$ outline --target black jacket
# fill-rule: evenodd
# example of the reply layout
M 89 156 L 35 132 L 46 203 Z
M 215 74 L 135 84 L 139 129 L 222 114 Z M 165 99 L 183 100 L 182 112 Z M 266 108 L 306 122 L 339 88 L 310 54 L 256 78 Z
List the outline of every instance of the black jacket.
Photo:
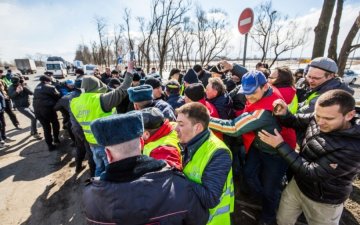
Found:
M 115 224 L 138 225 L 152 224 L 175 225 L 199 225 L 206 224 L 209 215 L 207 210 L 203 208 L 199 200 L 194 193 L 190 184 L 181 173 L 171 170 L 167 167 L 165 162 L 156 160 L 143 155 L 128 158 L 110 164 L 102 175 L 100 180 L 95 180 L 85 187 L 83 195 L 84 210 L 87 218 L 88 224 Z
M 16 86 L 12 85 L 8 88 L 8 94 L 11 99 L 16 107 L 29 107 L 30 105 L 29 95 L 33 95 L 33 92 L 26 86 L 23 87 L 23 91 L 19 93 L 16 92 L 17 84 Z
M 205 87 L 207 86 L 209 78 L 211 78 L 211 73 L 207 72 L 209 71 L 202 70 L 198 76 L 198 78 L 204 86 Z
M 311 199 L 318 202 L 330 204 L 339 204 L 344 202 L 349 196 L 352 190 L 352 182 L 360 170 L 360 120 L 355 118 L 352 122 L 352 127 L 348 129 L 344 130 L 325 133 L 320 132 L 318 125 L 317 125 L 313 114 L 303 114 L 291 115 L 289 114 L 285 117 L 280 117 L 282 124 L 295 128 L 297 131 L 306 130 L 305 137 L 301 146 L 301 150 L 299 154 L 289 147 L 287 144 L 283 143 L 276 148 L 288 163 L 292 169 L 295 175 L 295 179 L 302 193 Z
M 306 100 L 303 102 L 299 103 L 299 107 L 298 112 L 301 113 L 310 113 L 314 112 L 315 105 L 316 101 L 320 95 L 330 90 L 339 89 L 346 91 L 353 95 L 354 94 L 354 90 L 344 83 L 338 78 L 334 78 L 325 82 L 319 86 L 311 90 L 310 90 L 306 93 L 304 98 L 306 99 L 311 95 L 316 92 L 318 95 L 310 101 L 308 105 L 306 104 Z
M 41 83 L 36 86 L 36 87 L 34 91 L 33 108 L 34 107 L 35 112 L 38 111 L 45 109 L 52 109 L 60 98 L 60 94 L 54 86 L 49 84 Z

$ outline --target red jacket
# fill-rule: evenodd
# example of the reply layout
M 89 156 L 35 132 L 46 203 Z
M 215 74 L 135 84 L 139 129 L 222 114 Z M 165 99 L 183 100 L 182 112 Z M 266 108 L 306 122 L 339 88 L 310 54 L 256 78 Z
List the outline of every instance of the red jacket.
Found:
M 155 159 L 161 160 L 165 160 L 170 166 L 174 167 L 179 170 L 182 171 L 182 167 L 181 156 L 179 152 L 176 147 L 172 146 L 160 146 L 151 151 L 150 156 L 151 157 Z M 173 128 L 167 119 L 162 126 L 148 139 L 144 142 L 145 144 L 156 141 L 157 140 L 167 135 L 172 131 L 173 131 Z
M 211 117 L 216 118 L 220 118 L 219 114 L 216 108 L 213 104 L 209 102 L 204 98 L 198 101 L 198 102 L 202 104 L 209 110 L 210 116 Z M 221 140 L 223 140 L 223 134 L 220 132 L 213 131 L 214 134 Z
M 282 131 L 280 133 L 282 136 L 285 142 L 293 149 L 297 148 L 296 147 L 296 133 L 294 129 L 286 127 L 282 127 Z M 296 89 L 294 87 L 288 86 L 290 87 L 279 87 L 278 89 L 285 101 L 287 105 L 291 104 L 292 101 L 296 93 Z

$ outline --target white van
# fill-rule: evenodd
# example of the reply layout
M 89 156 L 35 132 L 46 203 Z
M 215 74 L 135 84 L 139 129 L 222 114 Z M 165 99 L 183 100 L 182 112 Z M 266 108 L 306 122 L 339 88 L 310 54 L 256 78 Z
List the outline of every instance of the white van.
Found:
M 59 61 L 47 61 L 46 64 L 46 69 L 44 69 L 48 72 L 52 72 L 54 78 L 65 78 L 67 76 L 67 72 L 66 67 L 63 62 Z

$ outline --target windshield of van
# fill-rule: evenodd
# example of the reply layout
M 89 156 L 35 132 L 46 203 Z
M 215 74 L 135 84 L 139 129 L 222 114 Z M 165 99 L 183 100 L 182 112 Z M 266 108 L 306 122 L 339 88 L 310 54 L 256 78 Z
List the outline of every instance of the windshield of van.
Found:
M 46 64 L 47 70 L 61 70 L 60 64 Z
M 90 65 L 86 66 L 86 69 L 84 70 L 91 70 L 91 71 L 95 69 L 96 67 L 97 66 Z

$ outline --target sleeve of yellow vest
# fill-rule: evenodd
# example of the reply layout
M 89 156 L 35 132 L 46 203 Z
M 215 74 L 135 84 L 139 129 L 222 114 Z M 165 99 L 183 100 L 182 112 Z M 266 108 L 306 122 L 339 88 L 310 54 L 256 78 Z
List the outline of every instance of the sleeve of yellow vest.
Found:
M 214 207 L 219 204 L 223 189 L 229 172 L 232 165 L 231 157 L 227 150 L 219 149 L 221 150 L 216 151 L 208 164 L 205 169 L 201 178 L 202 184 L 192 183 L 195 192 L 199 198 L 203 206 L 208 209 Z
M 101 104 L 102 109 L 106 112 L 107 112 L 111 111 L 114 107 L 118 106 L 127 96 L 127 90 L 131 85 L 133 77 L 133 74 L 129 73 L 126 73 L 124 81 L 121 86 L 110 92 L 102 94 L 100 98 Z

